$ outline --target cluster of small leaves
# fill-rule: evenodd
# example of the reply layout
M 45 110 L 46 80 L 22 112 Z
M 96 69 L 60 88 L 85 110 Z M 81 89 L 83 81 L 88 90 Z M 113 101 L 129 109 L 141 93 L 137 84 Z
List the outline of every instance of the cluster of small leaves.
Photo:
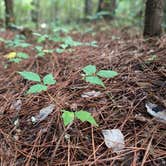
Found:
M 43 49 L 43 47 L 41 46 L 37 46 L 35 47 L 37 54 L 37 56 L 40 57 L 44 57 L 46 54 L 51 53 L 54 51 L 51 49 Z
M 28 59 L 29 57 L 29 55 L 23 52 L 11 52 L 6 55 L 5 56 L 8 60 L 10 62 L 18 63 L 25 59 Z
M 70 124 L 75 120 L 73 119 L 78 119 L 82 121 L 80 122 L 84 122 L 86 121 L 95 126 L 99 126 L 98 125 L 95 120 L 92 116 L 91 113 L 90 113 L 86 111 L 81 110 L 76 112 L 66 111 L 67 110 L 62 110 L 63 113 L 62 116 L 65 127 L 66 126 Z
M 47 39 L 50 40 L 50 39 L 49 35 L 45 34 L 33 33 L 34 36 L 37 36 L 37 43 L 42 43 L 46 41 Z
M 88 82 L 92 84 L 99 85 L 105 88 L 105 86 L 103 82 L 100 78 L 100 77 L 107 78 L 112 78 L 118 75 L 119 74 L 115 71 L 111 70 L 99 70 L 98 72 L 95 65 L 89 65 L 87 66 L 82 69 L 84 73 L 84 75 L 83 75 L 86 82 Z
M 25 37 L 22 35 L 17 35 L 13 38 L 15 39 L 10 40 L 6 40 L 4 41 L 7 46 L 10 47 L 19 47 L 26 48 L 32 45 L 26 42 L 25 41 Z
M 92 16 L 90 16 L 86 17 L 90 20 L 93 20 L 102 19 L 104 15 L 105 16 L 110 16 L 110 12 L 106 11 L 102 11 L 98 12 L 94 15 Z
M 38 93 L 42 91 L 47 91 L 48 87 L 48 85 L 52 85 L 56 83 L 56 81 L 53 76 L 52 74 L 48 74 L 45 76 L 44 77 L 42 82 L 40 77 L 37 73 L 24 71 L 22 72 L 18 72 L 23 78 L 28 80 L 31 81 L 37 82 L 37 84 L 31 86 L 27 92 L 27 94 Z
M 64 43 L 60 44 L 60 48 L 57 48 L 56 51 L 57 53 L 61 53 L 65 51 L 65 49 L 78 46 L 90 46 L 97 47 L 97 43 L 98 42 L 94 41 L 88 43 L 84 43 L 76 41 L 73 40 L 72 37 L 68 36 L 64 38 L 62 38 L 62 42 Z

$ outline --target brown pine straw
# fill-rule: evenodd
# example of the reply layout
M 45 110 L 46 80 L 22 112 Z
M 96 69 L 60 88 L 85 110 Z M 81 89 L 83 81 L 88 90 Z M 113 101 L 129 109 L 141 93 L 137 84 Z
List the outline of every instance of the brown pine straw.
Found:
M 148 101 L 161 105 L 166 106 L 166 44 L 164 38 L 145 40 L 141 38 L 131 37 L 116 30 L 112 30 L 104 33 L 98 33 L 93 37 L 89 34 L 83 35 L 77 34 L 73 34 L 73 38 L 78 41 L 86 42 L 94 40 L 98 40 L 98 47 L 83 46 L 77 47 L 71 52 L 67 52 L 60 54 L 54 53 L 47 55 L 43 58 L 36 58 L 33 48 L 26 48 L 22 50 L 30 55 L 29 59 L 24 61 L 19 64 L 9 64 L 8 68 L 4 70 L 3 63 L 0 64 L 0 162 L 2 166 L 15 165 L 20 166 L 24 165 L 43 166 L 82 166 L 133 165 L 155 165 L 165 165 L 166 161 L 166 145 L 165 124 L 158 122 L 146 112 L 145 102 Z M 57 81 L 56 85 L 49 86 L 48 91 L 33 95 L 25 95 L 26 90 L 34 83 L 25 80 L 18 75 L 17 71 L 24 71 L 22 70 L 32 71 L 40 74 L 42 77 L 48 73 L 52 73 Z M 98 70 L 103 69 L 111 69 L 120 73 L 117 77 L 110 79 L 103 79 L 106 89 L 86 83 L 81 76 L 81 69 L 89 64 L 96 65 Z M 104 129 L 113 129 L 118 127 L 124 135 L 125 139 L 125 149 L 121 152 L 117 154 L 106 147 L 101 131 Z M 76 119 L 69 127 L 64 127 L 62 119 L 62 109 L 74 111 L 82 109 L 90 112 L 96 120 L 100 127 L 93 127 L 88 123 L 83 123 Z M 34 125 L 31 122 L 31 117 L 37 115 L 42 108 L 47 106 L 52 103 L 56 105 L 54 111 L 43 121 Z M 20 124 L 17 128 L 13 123 L 16 116 L 16 110 L 11 109 L 11 104 L 20 98 L 23 104 L 18 114 Z M 2 48 L 0 55 L 0 61 L 8 63 L 3 55 L 11 51 L 20 51 L 22 48 Z M 92 90 L 101 91 L 101 96 L 94 98 L 82 98 L 81 95 Z M 56 49 L 58 45 L 52 42 L 46 42 L 43 46 L 47 48 L 51 48 Z M 158 57 L 151 62 L 148 60 L 154 53 Z M 118 39 L 113 39 L 111 34 L 121 37 Z M 70 135 L 70 139 L 66 141 L 65 134 Z M 34 46 L 37 44 L 33 42 Z

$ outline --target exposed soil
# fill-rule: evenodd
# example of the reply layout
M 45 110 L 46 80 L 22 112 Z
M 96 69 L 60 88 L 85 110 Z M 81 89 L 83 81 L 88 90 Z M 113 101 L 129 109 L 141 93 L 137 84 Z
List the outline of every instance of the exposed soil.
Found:
M 72 52 L 66 52 L 59 54 L 55 52 L 49 54 L 42 58 L 36 58 L 33 47 L 27 48 L 7 48 L 1 41 L 0 46 L 0 142 L 0 160 L 2 166 L 9 166 L 13 165 L 20 166 L 26 165 L 43 166 L 69 165 L 73 166 L 94 165 L 100 166 L 109 165 L 123 165 L 127 166 L 132 165 L 162 166 L 166 165 L 166 125 L 157 121 L 147 113 L 145 106 L 145 101 L 150 101 L 166 107 L 166 36 L 146 40 L 140 37 L 135 36 L 131 36 L 127 33 L 112 30 L 105 32 L 98 32 L 93 36 L 90 34 L 71 34 L 76 41 L 87 42 L 95 40 L 98 42 L 98 47 L 84 46 L 73 47 Z M 26 90 L 29 88 L 32 82 L 24 80 L 17 72 L 23 70 L 35 72 L 43 76 L 48 73 L 53 73 L 57 83 L 49 87 L 48 91 L 32 95 L 25 95 Z M 103 79 L 107 89 L 86 83 L 82 78 L 81 73 L 81 69 L 90 64 L 96 65 L 98 69 L 111 69 L 117 71 L 119 75 L 111 79 Z M 87 123 L 83 123 L 77 120 L 70 126 L 65 128 L 61 117 L 63 109 L 75 111 L 82 109 L 90 112 L 96 120 L 100 127 L 94 127 Z M 119 128 L 125 136 L 125 149 L 121 152 L 117 154 L 108 149 L 104 143 L 102 132 L 103 129 L 112 129 Z M 47 106 L 53 102 L 56 106 L 52 113 L 43 121 L 34 125 L 31 121 L 31 117 L 39 113 L 40 109 Z M 4 55 L 12 51 L 23 51 L 29 54 L 30 58 L 18 64 L 8 63 Z M 80 96 L 85 92 L 93 91 L 91 90 L 100 91 L 101 95 L 97 97 L 85 98 Z M 12 103 L 19 99 L 22 101 L 22 106 L 17 116 L 17 111 L 11 107 Z M 1 32 L 0 36 L 6 38 L 12 38 L 15 33 L 11 32 Z M 57 45 L 52 42 L 45 42 L 43 47 L 56 49 Z M 15 127 L 14 122 L 16 117 L 19 117 L 20 124 Z M 149 59 L 153 55 L 158 56 L 151 61 Z M 70 139 L 65 138 L 66 134 L 70 135 Z M 8 64 L 8 68 L 4 68 L 4 64 Z M 35 41 L 31 40 L 34 46 L 36 45 Z

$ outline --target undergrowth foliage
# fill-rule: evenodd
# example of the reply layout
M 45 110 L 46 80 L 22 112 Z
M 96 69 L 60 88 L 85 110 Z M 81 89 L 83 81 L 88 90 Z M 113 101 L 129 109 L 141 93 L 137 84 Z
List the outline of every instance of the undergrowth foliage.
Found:
M 111 70 L 99 70 L 98 72 L 95 65 L 88 65 L 82 69 L 84 73 L 83 76 L 83 77 L 85 81 L 90 83 L 92 84 L 99 85 L 105 88 L 105 86 L 103 82 L 100 77 L 105 78 L 112 78 L 118 75 L 119 74 L 115 71 Z
M 7 58 L 9 62 L 19 63 L 20 62 L 25 59 L 28 59 L 29 57 L 29 55 L 23 52 L 12 52 L 8 53 L 6 56 L 5 54 L 5 58 Z
M 62 116 L 65 127 L 66 126 L 72 123 L 73 123 L 74 119 L 78 119 L 82 122 L 86 122 L 86 121 L 90 123 L 91 125 L 98 126 L 98 125 L 95 120 L 92 116 L 91 113 L 90 113 L 86 111 L 82 110 L 75 112 L 64 110 L 61 111 L 63 112 Z
M 37 84 L 31 86 L 27 92 L 27 94 L 38 93 L 42 91 L 47 91 L 48 87 L 48 85 L 54 85 L 56 82 L 52 74 L 48 74 L 45 76 L 44 76 L 43 80 L 41 80 L 40 75 L 34 72 L 22 71 L 23 72 L 18 72 L 23 78 L 28 80 L 30 81 L 37 82 Z M 119 74 L 115 71 L 109 70 L 99 70 L 98 72 L 95 65 L 88 65 L 82 69 L 84 73 L 84 75 L 83 75 L 86 82 L 88 82 L 92 84 L 99 85 L 105 88 L 105 86 L 103 82 L 100 78 L 100 77 L 107 78 L 112 78 L 118 75 Z M 73 119 L 78 119 L 82 122 L 88 121 L 91 125 L 98 126 L 98 125 L 95 120 L 89 112 L 82 110 L 75 112 L 64 110 L 61 111 L 63 112 L 62 116 L 65 127 L 66 126 L 70 124 L 75 120 Z M 42 47 L 37 47 L 37 49 L 39 52 L 43 50 Z
M 53 76 L 52 74 L 48 74 L 45 76 L 44 77 L 42 81 L 41 80 L 40 76 L 39 75 L 39 74 L 32 72 L 22 71 L 24 72 L 18 72 L 23 78 L 28 80 L 30 81 L 37 82 L 37 84 L 31 86 L 27 92 L 27 94 L 38 93 L 42 91 L 47 91 L 48 87 L 48 85 L 53 85 L 57 82 L 56 81 Z

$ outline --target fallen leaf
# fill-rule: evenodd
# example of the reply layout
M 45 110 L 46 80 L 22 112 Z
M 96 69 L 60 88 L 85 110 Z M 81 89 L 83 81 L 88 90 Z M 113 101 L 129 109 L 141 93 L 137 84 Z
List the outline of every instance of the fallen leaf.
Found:
M 15 52 L 11 52 L 7 54 L 4 56 L 4 57 L 8 59 L 12 59 L 16 57 L 17 53 Z

